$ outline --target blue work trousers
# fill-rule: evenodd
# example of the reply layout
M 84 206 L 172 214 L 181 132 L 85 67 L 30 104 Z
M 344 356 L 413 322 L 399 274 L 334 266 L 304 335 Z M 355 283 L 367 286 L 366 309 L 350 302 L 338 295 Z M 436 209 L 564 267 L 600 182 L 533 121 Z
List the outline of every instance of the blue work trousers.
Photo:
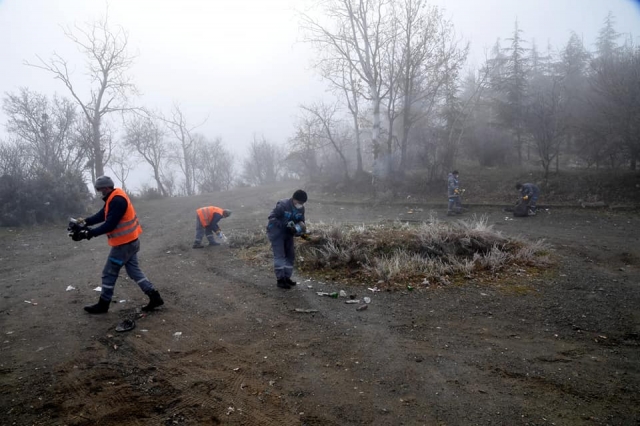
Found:
M 195 239 L 194 244 L 200 244 L 205 235 L 210 244 L 215 245 L 219 244 L 215 240 L 213 228 L 209 227 L 204 227 L 201 223 L 199 218 L 197 215 L 196 220 L 196 228 Z
M 137 255 L 140 248 L 140 241 L 137 239 L 129 243 L 117 246 L 111 248 L 108 258 L 102 273 L 102 285 L 101 298 L 106 301 L 111 301 L 114 291 L 115 285 L 119 275 L 120 270 L 124 266 L 129 277 L 136 282 L 136 283 L 145 294 L 155 290 L 153 285 L 141 270 L 139 266 Z
M 461 202 L 460 197 L 459 195 L 450 195 L 448 201 L 448 212 L 456 213 L 460 213 L 462 210 Z
M 294 239 L 292 235 L 287 235 L 280 234 L 272 236 L 270 234 L 269 238 L 272 248 L 274 259 L 274 271 L 277 279 L 290 278 L 292 275 L 295 257 L 294 244 Z

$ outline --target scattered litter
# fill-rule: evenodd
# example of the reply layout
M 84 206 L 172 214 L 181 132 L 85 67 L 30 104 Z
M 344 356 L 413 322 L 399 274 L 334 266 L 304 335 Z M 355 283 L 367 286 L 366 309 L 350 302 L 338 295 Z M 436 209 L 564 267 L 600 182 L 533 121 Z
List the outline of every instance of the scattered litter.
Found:
M 24 302 L 30 304 L 35 305 L 33 306 L 37 306 L 37 304 L 39 303 L 28 300 L 25 300 Z
M 172 251 L 167 251 L 166 254 L 170 254 L 171 252 Z
M 413 291 L 414 287 L 410 285 L 407 285 L 407 290 L 412 291 Z
M 227 414 L 227 416 L 234 412 L 235 410 L 234 408 L 230 406 L 230 407 L 227 408 L 226 416 Z
M 182 333 L 183 332 L 176 332 L 172 335 L 176 338 L 177 338 L 181 337 Z
M 127 319 L 118 324 L 115 329 L 118 332 L 124 332 L 129 331 L 134 329 L 136 325 L 134 321 L 130 319 Z
M 422 283 L 422 285 L 424 285 L 428 286 L 430 283 L 427 278 L 425 278 Z
M 300 313 L 315 313 L 319 312 L 318 310 L 314 309 L 307 309 L 297 308 L 293 310 L 295 311 L 293 312 Z
M 270 380 L 269 383 L 270 386 L 272 386 L 277 382 L 274 380 Z
M 94 292 L 95 291 L 101 292 L 102 290 L 101 286 L 97 286 L 99 287 L 94 288 Z
M 508 221 L 513 221 L 514 219 L 510 217 L 505 217 L 505 220 Z
M 320 296 L 325 296 L 333 298 L 338 298 L 339 294 L 338 292 L 330 292 L 332 293 L 324 292 L 317 292 L 317 295 Z M 346 293 L 345 296 L 346 298 Z
M 238 367 L 234 368 L 233 367 L 233 371 L 237 371 L 236 372 L 240 370 L 240 368 Z
M 307 288 L 309 289 L 313 289 L 313 286 L 312 285 L 308 285 Z
M 358 298 L 357 300 L 355 299 L 351 299 L 353 300 L 348 300 L 344 302 L 347 304 L 359 304 L 361 302 Z
M 371 302 L 371 298 L 367 297 L 364 297 L 363 299 L 365 304 L 369 304 Z
M 70 285 L 66 288 L 66 291 L 71 291 L 76 290 L 76 288 Z
M 368 307 L 368 305 L 366 304 L 359 306 L 356 308 L 356 311 L 362 311 L 367 309 Z
M 374 288 L 369 288 L 367 289 L 373 292 L 379 292 L 382 290 L 378 289 L 378 287 L 372 287 Z
M 8 335 L 10 335 L 14 333 L 13 331 L 9 331 L 5 333 Z
M 126 301 L 124 298 L 123 300 L 119 300 L 119 303 L 125 303 Z
M 480 295 L 483 296 L 488 296 L 488 294 L 484 293 L 481 292 Z
M 340 290 L 339 295 L 341 297 L 347 297 L 347 293 L 343 290 Z

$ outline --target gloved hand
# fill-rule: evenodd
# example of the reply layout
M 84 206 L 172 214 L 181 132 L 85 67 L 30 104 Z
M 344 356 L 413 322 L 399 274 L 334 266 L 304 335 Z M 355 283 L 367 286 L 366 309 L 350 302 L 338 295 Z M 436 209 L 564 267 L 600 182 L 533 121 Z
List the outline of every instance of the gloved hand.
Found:
M 223 230 L 219 230 L 217 233 L 217 237 L 222 241 L 226 241 L 227 239 L 227 238 L 222 231 Z
M 459 194 L 459 189 L 457 188 L 455 189 L 454 190 L 454 194 Z
M 525 195 L 525 197 L 524 195 L 522 199 L 526 201 L 526 199 L 527 201 L 529 197 L 527 196 L 529 195 Z
M 300 235 L 305 233 L 306 231 L 306 224 L 303 222 L 295 223 L 291 221 L 287 223 L 287 228 L 292 235 Z
M 89 240 L 94 236 L 90 233 L 90 229 L 86 228 L 88 229 L 83 229 L 72 235 L 72 240 L 76 241 L 80 241 L 84 239 Z
M 77 224 L 83 227 L 87 226 L 86 225 L 85 219 L 81 217 L 77 217 L 79 218 L 76 218 Z

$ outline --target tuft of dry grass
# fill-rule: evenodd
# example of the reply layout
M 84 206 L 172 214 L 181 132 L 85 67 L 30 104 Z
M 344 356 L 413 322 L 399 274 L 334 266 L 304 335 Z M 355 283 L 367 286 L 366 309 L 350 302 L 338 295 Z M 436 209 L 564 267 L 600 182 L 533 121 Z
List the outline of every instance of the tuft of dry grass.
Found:
M 469 219 L 453 222 L 440 222 L 433 216 L 430 221 L 418 225 L 401 222 L 368 225 L 364 224 L 353 225 L 318 223 L 309 229 L 310 237 L 307 241 L 300 240 L 297 244 L 298 268 L 306 273 L 364 284 L 385 283 L 390 286 L 412 282 L 449 283 L 457 279 L 477 278 L 487 274 L 506 273 L 515 267 L 543 268 L 550 264 L 550 248 L 543 240 L 530 242 L 520 238 L 505 237 L 490 225 L 486 216 L 475 216 Z M 239 234 L 230 243 L 232 247 L 248 248 L 263 244 L 263 249 L 270 251 L 264 232 L 260 236 Z

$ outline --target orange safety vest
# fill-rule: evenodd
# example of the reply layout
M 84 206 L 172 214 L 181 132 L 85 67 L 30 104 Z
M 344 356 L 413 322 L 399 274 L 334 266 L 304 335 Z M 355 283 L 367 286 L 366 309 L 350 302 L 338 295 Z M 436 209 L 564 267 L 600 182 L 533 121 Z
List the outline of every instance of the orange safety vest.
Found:
M 214 214 L 217 213 L 223 216 L 224 210 L 218 207 L 210 206 L 197 209 L 197 214 L 203 227 L 207 226 L 212 222 Z
M 108 244 L 111 246 L 117 246 L 131 242 L 137 239 L 142 232 L 142 229 L 138 221 L 136 213 L 132 204 L 125 192 L 119 188 L 115 188 L 109 195 L 106 201 L 105 208 L 105 221 L 108 214 L 109 203 L 114 196 L 121 196 L 128 202 L 127 210 L 114 230 L 106 234 L 108 238 Z

